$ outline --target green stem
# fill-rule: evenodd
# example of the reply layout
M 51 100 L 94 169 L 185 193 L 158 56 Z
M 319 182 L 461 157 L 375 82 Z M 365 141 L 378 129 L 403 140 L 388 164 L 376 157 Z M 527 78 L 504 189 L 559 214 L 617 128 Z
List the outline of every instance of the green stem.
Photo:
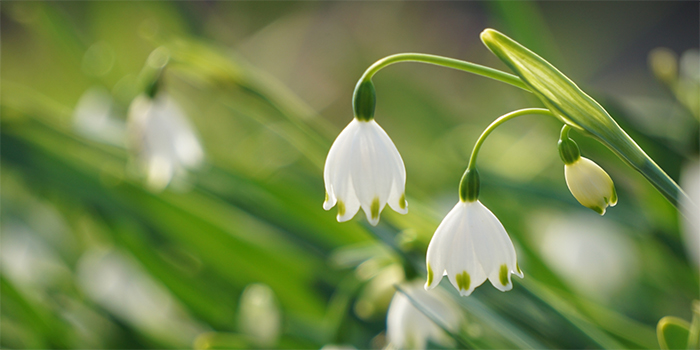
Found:
M 476 169 L 476 159 L 479 151 L 484 141 L 493 130 L 503 123 L 509 120 L 523 115 L 536 114 L 554 116 L 548 109 L 536 108 L 528 108 L 511 112 L 498 118 L 489 125 L 482 133 L 475 145 L 471 154 L 468 166 L 459 184 L 459 192 L 460 200 L 466 202 L 472 202 L 478 200 L 480 183 L 478 172 Z
M 565 140 L 569 138 L 569 131 L 571 130 L 571 126 L 567 125 L 569 124 L 564 124 L 564 125 L 561 130 L 560 135 L 560 140 Z
M 527 108 L 508 113 L 500 117 L 495 120 L 483 131 L 481 135 L 478 139 L 474 147 L 469 161 L 467 170 L 475 169 L 476 163 L 476 159 L 479 151 L 482 145 L 485 140 L 493 130 L 505 122 L 514 118 L 525 115 L 534 114 L 538 114 L 545 115 L 554 116 L 548 109 L 538 108 Z
M 390 65 L 401 62 L 417 62 L 431 64 L 464 71 L 479 75 L 506 83 L 522 89 L 531 92 L 527 85 L 517 76 L 492 68 L 460 60 L 433 55 L 417 53 L 400 53 L 382 58 L 369 67 L 361 77 L 359 82 L 365 82 L 370 81 L 374 74 L 383 68 Z

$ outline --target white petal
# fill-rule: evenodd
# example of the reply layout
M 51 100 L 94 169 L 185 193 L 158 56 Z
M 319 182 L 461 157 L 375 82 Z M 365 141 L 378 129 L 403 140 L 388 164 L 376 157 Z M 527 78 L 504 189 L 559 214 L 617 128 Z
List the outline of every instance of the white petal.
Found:
M 164 94 L 159 94 L 155 101 L 154 111 L 157 107 L 158 113 L 162 116 L 162 120 L 169 132 L 169 137 L 172 149 L 175 155 L 181 163 L 187 167 L 193 168 L 198 166 L 202 161 L 204 154 L 201 146 L 193 127 L 180 107 L 170 95 Z
M 152 191 L 162 191 L 170 182 L 174 173 L 174 166 L 169 158 L 156 155 L 154 155 L 147 160 L 147 184 Z
M 355 193 L 355 190 L 352 183 L 352 179 L 349 175 L 346 180 L 346 183 L 339 187 L 343 192 L 337 193 L 338 211 L 337 218 L 338 222 L 342 222 L 347 221 L 354 217 L 358 211 L 360 207 L 360 203 Z
M 402 214 L 406 214 L 408 210 L 405 195 L 405 189 L 406 175 L 404 163 L 396 147 L 393 142 L 383 129 L 376 123 L 375 132 L 378 138 L 384 146 L 385 151 L 387 158 L 387 162 L 388 170 L 391 175 L 391 190 L 389 194 L 388 203 L 392 209 Z
M 442 221 L 430 241 L 426 257 L 426 265 L 428 272 L 428 280 L 425 286 L 426 289 L 431 289 L 437 286 L 445 273 L 450 255 L 450 247 L 456 233 L 456 228 L 461 222 L 462 207 L 460 202 L 452 209 Z
M 349 203 L 350 209 L 360 206 L 356 202 L 356 195 L 350 177 L 350 164 L 348 158 L 352 150 L 352 144 L 358 129 L 357 121 L 353 119 L 340 134 L 334 142 L 328 154 L 324 168 L 324 179 L 327 198 L 324 202 L 324 210 L 330 210 L 340 200 L 344 208 L 339 209 L 338 219 L 344 221 L 353 217 L 357 210 L 351 211 L 345 210 Z M 353 215 L 348 217 L 349 212 Z
M 406 322 L 410 319 L 407 315 L 410 301 L 405 296 L 399 292 L 396 292 L 391 301 L 387 314 L 387 334 L 388 342 L 393 344 L 398 349 L 405 347 L 405 340 L 407 337 L 407 330 Z
M 334 180 L 338 181 L 337 174 L 345 174 L 350 175 L 347 166 L 349 160 L 345 158 L 349 152 L 352 145 L 352 141 L 357 128 L 357 123 L 354 118 L 338 136 L 332 145 L 328 154 L 324 167 L 324 181 L 326 193 L 329 197 L 324 203 L 324 209 L 328 210 L 336 205 L 337 197 L 335 194 L 338 190 L 334 188 Z M 339 185 L 336 182 L 335 186 Z
M 474 204 L 476 220 L 473 220 L 479 224 L 475 229 L 475 245 L 475 249 L 484 270 L 493 286 L 502 291 L 512 290 L 511 273 L 519 271 L 516 264 L 516 256 L 514 247 L 504 227 L 492 212 L 477 200 Z
M 355 187 L 357 191 L 357 195 L 362 207 L 366 214 L 369 222 L 374 225 L 378 222 L 380 213 L 387 201 L 391 188 L 391 182 L 392 176 L 388 160 L 390 156 L 381 140 L 378 136 L 377 131 L 380 127 L 373 121 L 367 122 L 360 122 L 360 129 L 353 143 L 353 148 L 355 151 L 352 156 L 352 166 L 351 170 Z
M 475 215 L 474 208 L 474 203 L 469 203 L 461 202 L 457 204 L 460 208 L 460 224 L 456 226 L 452 241 L 446 248 L 449 252 L 449 256 L 447 264 L 447 273 L 451 283 L 459 291 L 461 296 L 466 296 L 470 295 L 472 291 L 486 280 L 486 276 L 475 252 L 475 248 L 472 238 L 474 234 L 474 221 Z

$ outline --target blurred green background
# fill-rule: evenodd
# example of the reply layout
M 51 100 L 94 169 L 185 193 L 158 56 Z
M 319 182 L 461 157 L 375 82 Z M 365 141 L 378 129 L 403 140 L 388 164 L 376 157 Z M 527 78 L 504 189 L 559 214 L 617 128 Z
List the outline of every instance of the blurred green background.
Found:
M 369 226 L 361 213 L 347 223 L 336 223 L 335 210 L 323 211 L 323 164 L 333 139 L 352 118 L 351 97 L 356 80 L 373 61 L 398 52 L 423 52 L 462 59 L 507 70 L 480 42 L 478 34 L 486 27 L 496 28 L 548 59 L 598 101 L 669 175 L 686 187 L 698 182 L 698 47 L 700 28 L 698 2 L 274 2 L 163 2 L 1 2 L 1 210 L 0 345 L 5 348 L 317 348 L 334 343 L 369 349 L 385 347 L 385 313 L 394 288 L 406 275 L 423 277 L 426 246 L 439 222 L 457 200 L 457 186 L 476 138 L 493 119 L 515 109 L 541 106 L 535 97 L 505 84 L 443 68 L 409 63 L 389 67 L 374 77 L 378 98 L 376 118 L 392 138 L 406 163 L 409 213 L 403 217 L 386 208 L 377 227 Z M 514 243 L 525 279 L 515 279 L 513 290 L 504 294 L 486 284 L 459 302 L 468 320 L 464 335 L 472 346 L 483 348 L 658 348 L 655 327 L 661 317 L 671 315 L 691 321 L 691 301 L 698 298 L 698 264 L 697 218 L 684 219 L 649 183 L 600 144 L 574 133 L 584 155 L 600 164 L 615 181 L 620 203 L 603 217 L 579 205 L 567 190 L 556 145 L 560 123 L 533 115 L 504 124 L 486 141 L 479 160 L 482 179 L 481 201 L 503 222 Z M 177 174 L 162 192 L 147 186 L 125 124 L 130 103 L 141 92 L 149 55 L 157 48 L 171 57 L 159 85 L 182 109 L 203 147 L 202 165 Z M 79 100 L 94 91 L 107 121 L 96 123 L 78 116 Z M 650 51 L 658 53 L 654 72 L 649 63 Z

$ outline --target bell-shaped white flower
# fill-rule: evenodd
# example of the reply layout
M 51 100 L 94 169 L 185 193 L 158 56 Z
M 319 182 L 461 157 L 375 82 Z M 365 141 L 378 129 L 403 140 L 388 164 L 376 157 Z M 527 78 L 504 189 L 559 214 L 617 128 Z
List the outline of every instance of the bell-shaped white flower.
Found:
M 447 215 L 438 227 L 430 242 L 427 253 L 427 278 L 426 289 L 431 289 L 438 285 L 443 275 L 447 275 L 450 281 L 463 297 L 470 295 L 475 288 L 480 285 L 488 278 L 493 286 L 502 291 L 509 291 L 512 287 L 511 274 L 524 277 L 517 264 L 515 249 L 505 229 L 496 216 L 479 201 L 460 201 Z
M 129 107 L 127 126 L 129 134 L 128 146 L 137 154 L 140 167 L 146 172 L 148 186 L 154 190 L 161 190 L 169 184 L 175 174 L 188 168 L 192 169 L 198 167 L 203 160 L 204 154 L 202 148 L 193 128 L 188 121 L 177 103 L 168 94 L 160 93 L 152 99 L 144 95 L 139 96 L 134 99 Z
M 326 194 L 326 199 L 323 205 L 325 210 L 329 210 L 337 204 L 338 208 L 337 221 L 342 222 L 352 219 L 361 206 L 369 221 L 373 226 L 378 223 L 380 214 L 386 204 L 396 211 L 403 214 L 407 213 L 407 204 L 405 196 L 405 185 L 406 175 L 403 161 L 393 142 L 386 133 L 374 120 L 362 121 L 355 118 L 340 134 L 334 142 L 327 157 L 324 169 L 324 178 Z
M 573 195 L 578 201 L 582 205 L 595 211 L 602 215 L 604 214 L 608 206 L 615 206 L 617 203 L 617 197 L 613 182 L 609 175 L 599 166 L 594 162 L 584 157 L 582 157 L 569 164 L 565 164 L 565 177 L 567 185 Z
M 401 292 L 396 292 L 390 304 L 387 316 L 387 339 L 389 344 L 388 348 L 403 349 L 426 349 L 428 340 L 446 346 L 450 346 L 451 339 L 434 321 L 414 306 L 409 298 Z M 441 290 L 428 292 L 421 288 L 421 282 L 402 285 L 402 290 L 407 294 L 426 311 L 430 312 L 435 319 L 452 332 L 457 332 L 464 320 L 458 305 L 451 300 L 449 295 Z

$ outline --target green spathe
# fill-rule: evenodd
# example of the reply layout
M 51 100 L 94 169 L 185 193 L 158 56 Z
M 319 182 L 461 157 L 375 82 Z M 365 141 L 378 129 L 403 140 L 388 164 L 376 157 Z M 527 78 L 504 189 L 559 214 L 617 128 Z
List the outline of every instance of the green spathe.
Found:
M 470 285 L 471 281 L 470 276 L 467 272 L 468 271 L 464 271 L 460 274 L 457 274 L 455 278 L 458 286 L 459 291 L 465 290 L 469 290 Z
M 572 164 L 580 159 L 580 151 L 576 143 L 572 140 L 567 138 L 568 139 L 560 139 L 558 143 L 558 147 L 561 159 L 566 164 Z
M 353 97 L 353 106 L 355 118 L 362 121 L 368 121 L 374 119 L 374 112 L 376 104 L 376 94 L 374 86 L 371 80 L 360 80 L 355 89 Z
M 686 196 L 679 187 L 619 126 L 602 106 L 585 93 L 572 81 L 544 59 L 510 38 L 493 29 L 486 29 L 481 34 L 481 38 L 485 45 L 528 85 L 534 93 L 554 115 L 565 123 L 596 138 L 643 175 L 670 201 L 676 205 L 681 197 Z
M 500 266 L 499 275 L 499 280 L 502 285 L 505 286 L 508 284 L 508 269 L 507 265 L 504 264 Z
M 476 168 L 469 168 L 464 174 L 460 183 L 459 190 L 460 200 L 467 202 L 473 202 L 477 200 L 479 196 L 480 184 L 480 179 L 478 171 Z

